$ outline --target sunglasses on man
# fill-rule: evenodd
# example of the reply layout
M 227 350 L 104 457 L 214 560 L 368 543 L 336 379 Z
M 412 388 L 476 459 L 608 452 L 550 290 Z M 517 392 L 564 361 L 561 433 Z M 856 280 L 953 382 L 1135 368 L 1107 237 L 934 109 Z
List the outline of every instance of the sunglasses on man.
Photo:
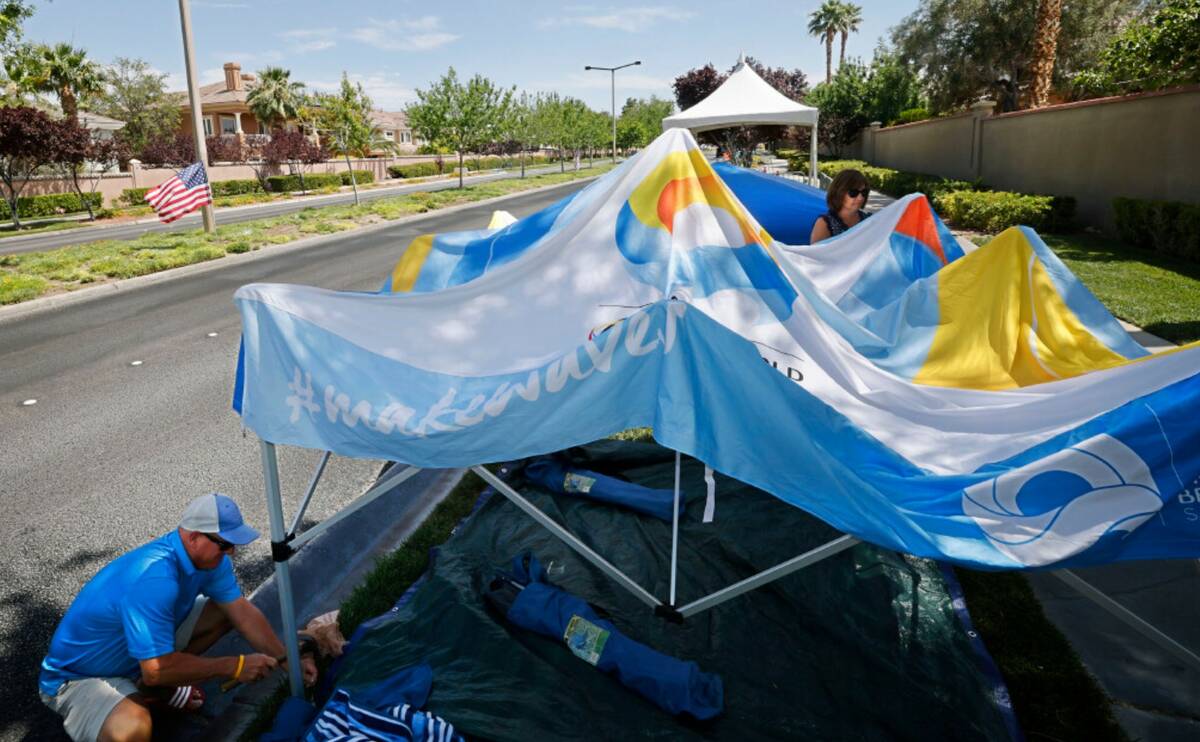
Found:
M 224 553 L 233 551 L 236 547 L 236 545 L 208 533 L 202 533 L 206 538 L 218 546 L 219 550 Z
M 855 189 L 851 188 L 853 189 L 848 189 L 847 194 L 852 198 L 856 198 L 861 195 L 865 198 L 869 197 L 870 189 Z

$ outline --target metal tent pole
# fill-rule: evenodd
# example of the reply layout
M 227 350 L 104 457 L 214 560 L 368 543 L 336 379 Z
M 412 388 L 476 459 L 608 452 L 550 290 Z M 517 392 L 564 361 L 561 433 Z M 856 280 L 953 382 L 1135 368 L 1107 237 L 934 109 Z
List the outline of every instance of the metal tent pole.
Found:
M 1112 615 L 1140 633 L 1171 654 L 1200 670 L 1200 657 L 1086 581 L 1070 570 L 1058 570 L 1051 573 Z
M 820 187 L 820 182 L 817 171 L 817 165 L 818 127 L 816 118 L 814 116 L 814 121 L 811 129 L 810 152 L 810 182 L 812 186 Z
M 331 451 L 325 451 L 318 463 L 299 508 L 287 532 L 289 534 L 295 534 L 310 503 L 325 468 L 331 456 Z
M 677 562 L 680 495 L 680 479 L 681 457 L 680 451 L 675 451 L 674 490 L 674 506 L 672 526 L 671 567 L 669 599 L 668 605 L 673 608 L 676 606 Z
M 291 695 L 295 697 L 302 697 L 303 691 L 300 662 L 300 656 L 293 595 L 288 560 L 290 553 L 286 548 L 286 535 L 276 455 L 274 444 L 260 439 L 261 455 L 268 508 L 275 574 L 280 603 L 283 634 L 281 638 L 286 648 L 288 663 L 288 673 Z
M 393 475 L 389 475 L 354 501 L 351 505 L 345 507 L 323 521 L 293 538 L 289 534 L 290 542 L 287 546 L 292 551 L 298 550 L 305 544 L 311 541 L 338 522 L 382 496 L 387 494 L 406 481 L 422 471 L 416 467 L 408 467 Z
M 679 609 L 679 614 L 685 618 L 718 605 L 739 595 L 835 555 L 861 542 L 858 538 L 848 535 L 844 535 L 838 538 L 782 563 L 690 603 Z
M 658 608 L 663 603 L 616 567 L 602 557 L 566 529 L 544 513 L 505 482 L 483 466 L 473 466 L 472 470 L 523 511 L 550 531 L 589 562 L 620 584 L 641 600 L 653 608 Z

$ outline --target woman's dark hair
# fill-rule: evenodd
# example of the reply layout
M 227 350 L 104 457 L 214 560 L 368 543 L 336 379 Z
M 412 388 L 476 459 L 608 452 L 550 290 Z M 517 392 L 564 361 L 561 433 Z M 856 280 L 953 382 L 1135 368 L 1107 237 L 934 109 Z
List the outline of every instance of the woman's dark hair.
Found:
M 833 179 L 827 191 L 826 201 L 830 211 L 836 214 L 841 208 L 848 191 L 852 189 L 868 189 L 870 185 L 865 175 L 860 171 L 853 169 L 846 169 L 839 172 Z

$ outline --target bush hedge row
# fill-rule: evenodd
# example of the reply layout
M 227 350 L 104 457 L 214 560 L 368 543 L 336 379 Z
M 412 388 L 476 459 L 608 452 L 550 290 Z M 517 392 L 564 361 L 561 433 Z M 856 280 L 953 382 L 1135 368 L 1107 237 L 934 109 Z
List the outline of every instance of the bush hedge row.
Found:
M 436 162 L 423 162 L 393 165 L 388 167 L 389 176 L 393 178 L 409 178 L 426 177 L 456 172 L 457 158 L 452 156 L 445 156 L 440 172 Z M 520 168 L 522 159 L 518 156 L 480 156 L 464 158 L 463 165 L 470 171 L 477 171 L 503 168 L 512 169 Z M 547 163 L 551 159 L 543 155 L 526 155 L 525 160 L 525 167 L 533 167 Z
M 1015 225 L 1025 225 L 1044 232 L 1059 232 L 1067 230 L 1072 226 L 1075 209 L 1075 199 L 1070 197 L 1036 195 L 999 191 L 954 191 L 940 193 L 934 200 L 934 209 L 957 227 L 988 232 L 998 232 Z
M 392 165 L 388 167 L 389 176 L 393 178 L 412 178 L 432 176 L 440 173 L 436 162 L 420 162 L 400 165 Z
M 331 186 L 339 187 L 343 184 L 342 173 L 306 173 L 303 177 L 303 187 L 307 190 L 313 190 Z M 267 177 L 268 189 L 274 193 L 287 193 L 302 190 L 300 175 L 279 175 Z
M 374 183 L 374 175 L 372 171 L 362 170 L 353 170 L 354 180 L 358 185 Z M 350 172 L 346 171 L 339 173 L 342 186 L 352 186 Z
M 59 215 L 87 211 L 86 202 L 92 203 L 93 210 L 101 208 L 103 198 L 101 193 L 89 193 L 82 199 L 76 193 L 46 194 L 18 198 L 18 218 L 28 218 L 51 217 Z M 10 205 L 6 199 L 0 199 L 0 218 L 11 219 Z
M 264 192 L 257 179 L 235 179 L 215 182 L 210 184 L 214 198 Z M 138 206 L 145 205 L 144 196 L 151 188 L 131 188 L 123 190 L 117 201 L 129 206 Z
M 1068 231 L 1073 227 L 1076 202 L 1073 197 L 1030 194 L 990 190 L 978 181 L 957 180 L 929 174 L 909 172 L 871 166 L 860 160 L 836 160 L 819 164 L 822 173 L 832 178 L 843 169 L 854 168 L 864 173 L 873 188 L 897 198 L 916 192 L 923 193 L 930 197 L 936 210 L 958 228 L 994 232 L 1018 225 L 1024 225 L 1048 232 Z
M 1200 261 L 1200 204 L 1128 198 L 1117 198 L 1112 201 L 1117 229 L 1123 241 L 1140 248 Z

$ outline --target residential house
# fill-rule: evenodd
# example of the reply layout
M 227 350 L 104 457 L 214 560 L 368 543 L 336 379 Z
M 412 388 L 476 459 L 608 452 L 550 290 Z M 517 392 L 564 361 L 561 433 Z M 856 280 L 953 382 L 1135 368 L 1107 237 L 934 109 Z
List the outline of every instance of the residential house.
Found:
M 416 152 L 421 143 L 416 137 L 408 123 L 406 114 L 401 111 L 390 112 L 378 110 L 373 110 L 370 116 L 370 124 L 379 130 L 381 139 L 396 144 L 396 154 L 412 154 Z M 370 153 L 374 155 L 381 155 L 389 153 L 380 150 Z
M 243 73 L 239 64 L 235 62 L 224 63 L 224 81 L 200 86 L 199 90 L 204 136 L 231 135 L 255 136 L 269 133 L 255 117 L 247 103 L 247 95 L 256 82 L 256 75 L 248 73 Z M 190 135 L 193 131 L 191 111 L 187 91 L 178 92 L 181 107 L 180 132 Z M 295 125 L 289 122 L 285 128 L 294 129 Z
M 100 140 L 111 139 L 117 131 L 125 127 L 125 122 L 85 110 L 77 110 L 77 117 L 80 124 L 91 132 L 93 137 Z

